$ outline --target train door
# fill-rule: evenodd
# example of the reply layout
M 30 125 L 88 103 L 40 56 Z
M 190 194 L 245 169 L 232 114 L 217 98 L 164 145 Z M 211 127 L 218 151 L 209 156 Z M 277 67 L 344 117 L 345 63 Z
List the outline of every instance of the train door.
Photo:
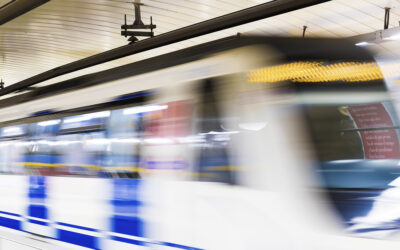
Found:
M 44 176 L 50 176 L 55 175 L 57 163 L 59 162 L 59 158 L 55 149 L 55 136 L 58 131 L 58 127 L 60 122 L 59 120 L 49 120 L 51 121 L 40 122 L 36 123 L 28 124 L 29 138 L 29 150 L 25 154 L 24 163 L 25 167 L 31 175 Z
M 133 109 L 125 108 L 127 109 L 117 109 L 112 111 L 107 123 L 107 137 L 109 141 L 108 148 L 106 152 L 105 158 L 102 164 L 102 168 L 100 172 L 100 176 L 119 178 L 140 178 L 139 159 L 140 154 L 141 130 L 141 118 L 140 113 L 132 112 Z
M 203 249 L 296 249 L 302 236 L 289 232 L 296 232 L 297 225 L 293 224 L 294 219 L 290 212 L 291 207 L 285 205 L 293 192 L 288 186 L 299 187 L 294 173 L 287 173 L 291 165 L 303 165 L 289 141 L 298 135 L 295 127 L 299 118 L 285 102 L 288 97 L 278 89 L 268 89 L 264 85 L 252 84 L 248 82 L 246 71 L 239 73 L 205 79 L 199 85 L 197 101 L 195 132 L 202 140 L 197 146 L 194 155 L 196 171 L 199 173 L 194 194 L 196 207 L 194 220 L 196 240 Z
M 109 142 L 106 139 L 106 121 L 110 115 L 110 111 L 102 111 L 98 112 L 85 114 L 64 118 L 60 126 L 60 131 L 57 137 L 57 143 L 60 156 L 60 163 L 59 174 L 96 176 L 100 166 L 104 160 L 106 150 Z
M 100 174 L 100 176 L 114 178 L 108 181 L 111 185 L 111 196 L 110 198 L 111 212 L 107 218 L 111 237 L 103 242 L 106 249 L 141 249 L 145 245 L 145 241 L 141 241 L 145 235 L 146 227 L 142 212 L 143 205 L 142 194 L 142 182 L 141 178 L 142 172 L 139 168 L 141 133 L 141 116 L 139 112 L 134 112 L 134 108 L 119 109 L 112 110 L 107 125 L 107 139 L 109 142 L 107 150 Z
M 171 247 L 186 248 L 194 247 L 193 220 L 194 207 L 193 200 L 193 186 L 190 181 L 193 175 L 192 150 L 190 146 L 190 141 L 195 139 L 192 135 L 192 117 L 194 105 L 193 98 L 193 87 L 196 82 L 169 82 L 168 86 L 158 90 L 158 94 L 151 103 L 136 110 L 142 110 L 143 130 L 140 167 L 143 173 L 144 208 L 143 208 L 148 237 L 160 243 L 152 245 L 153 249 L 167 249 Z
M 27 139 L 27 125 L 17 125 L 13 126 L 5 127 L 1 128 L 0 141 L 0 151 L 1 173 L 7 173 L 20 174 L 25 173 L 24 162 L 24 155 L 28 149 L 29 142 Z
M 102 234 L 98 233 L 108 229 L 108 218 L 111 213 L 109 201 L 112 196 L 111 194 L 112 186 L 107 179 L 95 178 L 100 168 L 105 156 L 108 145 L 108 141 L 106 138 L 106 121 L 110 115 L 110 111 L 101 111 L 63 118 L 60 124 L 60 130 L 56 138 L 57 148 L 60 159 L 57 169 L 59 177 L 49 178 L 49 197 L 48 202 L 51 208 L 52 218 L 54 220 L 55 236 L 57 240 L 93 249 L 99 249 Z
M 23 217 L 26 213 L 27 203 L 27 182 L 28 177 L 22 175 L 25 171 L 23 163 L 24 155 L 27 149 L 27 131 L 25 125 L 18 125 L 14 126 L 4 127 L 0 129 L 0 160 L 1 164 L 0 185 L 0 193 L 1 197 L 0 204 L 0 226 L 11 228 L 17 230 L 22 230 L 23 224 Z
M 30 174 L 29 179 L 28 197 L 29 201 L 27 209 L 27 219 L 24 224 L 24 230 L 31 233 L 50 237 L 54 237 L 54 229 L 52 226 L 51 215 L 48 200 L 48 193 L 49 187 L 48 182 L 49 176 L 54 175 L 56 171 L 55 168 L 59 160 L 55 150 L 55 135 L 58 130 L 59 120 L 48 121 L 29 124 L 29 150 L 25 153 L 24 162 L 25 167 Z

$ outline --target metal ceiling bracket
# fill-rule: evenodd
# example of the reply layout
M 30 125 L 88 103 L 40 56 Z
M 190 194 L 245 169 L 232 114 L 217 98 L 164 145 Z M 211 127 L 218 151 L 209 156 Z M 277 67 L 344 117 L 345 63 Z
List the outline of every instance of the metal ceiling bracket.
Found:
M 390 9 L 392 8 L 386 7 L 385 9 L 384 24 L 384 28 L 385 30 L 389 28 L 390 13 Z
M 308 27 L 304 25 L 303 28 L 303 30 L 302 37 L 305 38 L 306 31 Z
M 127 17 L 125 13 L 125 23 L 121 27 L 122 30 L 121 33 L 122 36 L 129 37 L 128 42 L 129 40 L 131 45 L 132 44 L 138 41 L 140 40 L 136 37 L 138 36 L 143 37 L 153 37 L 154 35 L 153 29 L 155 29 L 157 25 L 154 25 L 152 21 L 152 17 L 150 17 L 150 25 L 145 25 L 141 19 L 141 11 L 140 6 L 145 4 L 134 2 L 135 14 L 135 19 L 133 24 L 128 26 L 127 21 Z M 136 31 L 133 30 L 139 30 L 141 29 L 150 29 L 150 32 Z

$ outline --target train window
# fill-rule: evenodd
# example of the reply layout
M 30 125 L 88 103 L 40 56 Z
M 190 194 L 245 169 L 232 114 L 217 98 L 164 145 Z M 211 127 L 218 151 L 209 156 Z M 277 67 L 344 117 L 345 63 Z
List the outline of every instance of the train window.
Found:
M 312 130 L 316 136 L 315 137 L 315 141 L 318 157 L 323 162 L 338 160 L 362 159 L 364 153 L 360 134 L 359 134 L 346 106 L 326 105 L 328 106 L 311 106 L 307 108 L 307 113 L 312 120 Z
M 26 125 L 16 125 L 18 126 L 13 126 L 5 127 L 1 128 L 1 138 L 3 139 L 19 137 L 25 135 L 26 135 L 27 131 Z
M 23 156 L 26 150 L 26 144 L 21 142 L 17 140 L 10 140 L 6 141 L 1 141 L 0 144 L 0 159 L 1 163 L 0 172 L 3 173 L 9 173 L 20 174 L 24 173 L 24 167 L 22 163 L 23 161 Z
M 355 178 L 338 178 L 345 173 L 352 173 L 348 170 L 354 170 L 367 167 L 371 169 L 396 166 L 400 157 L 399 130 L 396 114 L 390 102 L 381 102 L 379 103 L 373 103 L 354 105 L 313 105 L 305 108 L 307 116 L 310 121 L 311 134 L 315 145 L 317 156 L 320 162 L 321 172 L 333 168 L 337 171 L 328 171 L 324 174 L 325 182 L 328 186 L 343 188 L 385 188 L 395 177 L 395 175 L 379 176 L 375 179 L 371 179 Z M 341 169 L 345 169 L 348 171 L 343 172 L 339 171 Z M 369 175 L 374 176 L 373 172 Z
M 365 232 L 373 233 L 377 231 L 386 230 L 396 224 L 397 216 L 384 218 L 376 215 L 385 211 L 375 211 L 379 207 L 390 205 L 390 200 L 383 201 L 382 197 L 393 189 L 393 184 L 400 175 L 399 166 L 400 154 L 399 125 L 395 110 L 389 100 L 372 103 L 348 104 L 344 103 L 339 105 L 318 104 L 308 105 L 304 108 L 309 125 L 318 161 L 318 172 L 324 189 L 328 191 L 328 195 L 333 206 L 343 219 L 349 231 L 354 233 Z
M 29 137 L 28 139 L 27 150 L 24 155 L 23 162 L 27 172 L 32 175 L 55 175 L 55 167 L 57 163 L 57 156 L 54 149 L 55 143 L 55 139 L 54 137 L 57 130 L 59 122 L 48 121 L 45 123 L 41 122 L 37 123 L 28 124 Z
M 11 173 L 20 174 L 24 173 L 23 156 L 27 149 L 27 143 L 21 140 L 25 139 L 27 131 L 26 125 L 19 125 L 15 126 L 4 127 L 0 129 L 0 160 L 1 164 L 0 168 L 0 172 L 5 173 Z
M 107 127 L 107 135 L 109 142 L 102 168 L 100 172 L 100 176 L 116 176 L 126 178 L 139 178 L 140 176 L 138 169 L 139 165 L 139 156 L 141 129 L 141 117 L 139 113 L 132 112 L 133 108 L 126 108 L 128 109 L 113 110 L 108 120 Z
M 98 132 L 86 132 L 62 135 L 57 136 L 57 150 L 59 154 L 59 160 L 58 175 L 86 175 L 95 176 L 102 161 L 107 147 L 107 143 L 104 131 Z
M 93 131 L 100 130 L 104 129 L 105 121 L 110 115 L 110 111 L 100 111 L 102 112 L 98 112 L 69 117 L 64 118 L 61 125 L 60 126 L 61 133 L 73 133 L 75 130 L 80 131 Z
M 108 145 L 106 138 L 105 126 L 106 120 L 110 115 L 110 111 L 101 111 L 99 112 L 91 113 L 68 117 L 63 118 L 56 139 L 56 149 L 58 154 L 57 171 L 57 175 L 77 175 L 96 176 L 101 165 L 104 160 L 104 156 Z

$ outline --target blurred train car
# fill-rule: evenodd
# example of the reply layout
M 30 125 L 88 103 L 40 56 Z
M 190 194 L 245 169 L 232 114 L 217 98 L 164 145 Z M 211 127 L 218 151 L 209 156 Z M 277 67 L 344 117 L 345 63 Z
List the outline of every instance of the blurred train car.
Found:
M 0 100 L 0 238 L 12 239 L 40 249 L 230 249 L 394 249 L 399 247 L 400 207 L 399 183 L 400 165 L 399 122 L 385 86 L 380 68 L 368 52 L 343 40 L 251 37 L 231 37 L 105 71 L 80 77 Z M 47 244 L 43 248 L 37 245 L 38 240 Z

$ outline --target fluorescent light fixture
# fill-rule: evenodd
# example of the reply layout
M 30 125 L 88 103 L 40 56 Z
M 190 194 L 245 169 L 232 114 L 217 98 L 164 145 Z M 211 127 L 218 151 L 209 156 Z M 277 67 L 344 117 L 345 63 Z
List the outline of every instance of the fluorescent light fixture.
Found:
M 141 141 L 141 139 L 137 138 L 124 138 L 122 139 L 114 138 L 109 140 L 113 143 L 140 143 Z
M 258 131 L 264 128 L 267 124 L 266 122 L 256 122 L 252 123 L 240 123 L 238 126 L 243 129 L 245 130 L 254 131 Z
M 55 146 L 57 145 L 57 141 L 41 140 L 37 140 L 39 141 L 33 141 L 33 144 L 40 144 L 44 145 Z
M 109 117 L 110 115 L 110 111 L 104 111 L 100 112 L 93 113 L 77 116 L 70 118 L 65 119 L 64 122 L 65 123 L 73 123 L 78 122 L 85 121 L 96 118 L 100 118 Z
M 383 40 L 387 40 L 391 41 L 398 40 L 400 39 L 400 34 L 395 34 L 397 35 L 392 35 L 388 37 L 384 38 L 383 39 Z
M 396 40 L 400 40 L 400 27 L 395 27 L 391 28 L 382 30 L 378 30 L 373 32 L 362 34 L 346 38 L 348 39 L 348 40 L 353 42 L 355 45 L 363 47 L 364 46 L 376 45 L 384 42 L 388 42 Z
M 181 137 L 176 138 L 179 143 L 189 143 L 187 144 L 196 143 L 201 143 L 208 142 L 203 138 L 205 138 L 204 135 L 191 135 L 193 136 Z
M 19 141 L 15 144 L 18 146 L 30 146 L 34 144 L 34 142 L 32 141 Z
M 78 140 L 72 141 L 72 140 L 70 141 L 57 141 L 56 144 L 57 145 L 59 146 L 60 145 L 62 146 L 67 145 L 83 143 L 82 141 L 76 141 Z
M 56 125 L 60 123 L 60 120 L 51 120 L 47 121 L 39 122 L 38 125 L 44 127 L 49 126 Z
M 350 163 L 354 163 L 363 161 L 365 160 L 355 159 L 350 159 L 346 160 L 337 160 L 329 161 L 329 163 L 342 164 Z
M 206 134 L 213 135 L 226 135 L 233 134 L 237 134 L 240 132 L 238 131 L 225 131 L 221 132 L 211 131 L 207 133 L 201 133 L 198 135 L 208 135 Z
M 129 108 L 124 110 L 123 113 L 124 115 L 133 114 L 137 114 L 141 113 L 152 112 L 162 110 L 164 110 L 168 108 L 168 105 L 148 105 L 144 106 L 141 106 Z
M 4 136 L 13 136 L 23 134 L 22 128 L 17 126 L 13 126 L 11 127 L 7 127 L 3 129 L 2 134 Z
M 96 138 L 94 139 L 86 140 L 85 142 L 86 144 L 95 145 L 106 145 L 110 143 L 110 140 L 106 138 Z
M 354 44 L 357 46 L 363 47 L 366 46 L 372 45 L 372 43 L 367 42 L 363 41 L 365 42 L 361 42 Z
M 144 142 L 150 144 L 173 144 L 175 141 L 171 138 L 146 138 L 145 140 L 144 138 Z

